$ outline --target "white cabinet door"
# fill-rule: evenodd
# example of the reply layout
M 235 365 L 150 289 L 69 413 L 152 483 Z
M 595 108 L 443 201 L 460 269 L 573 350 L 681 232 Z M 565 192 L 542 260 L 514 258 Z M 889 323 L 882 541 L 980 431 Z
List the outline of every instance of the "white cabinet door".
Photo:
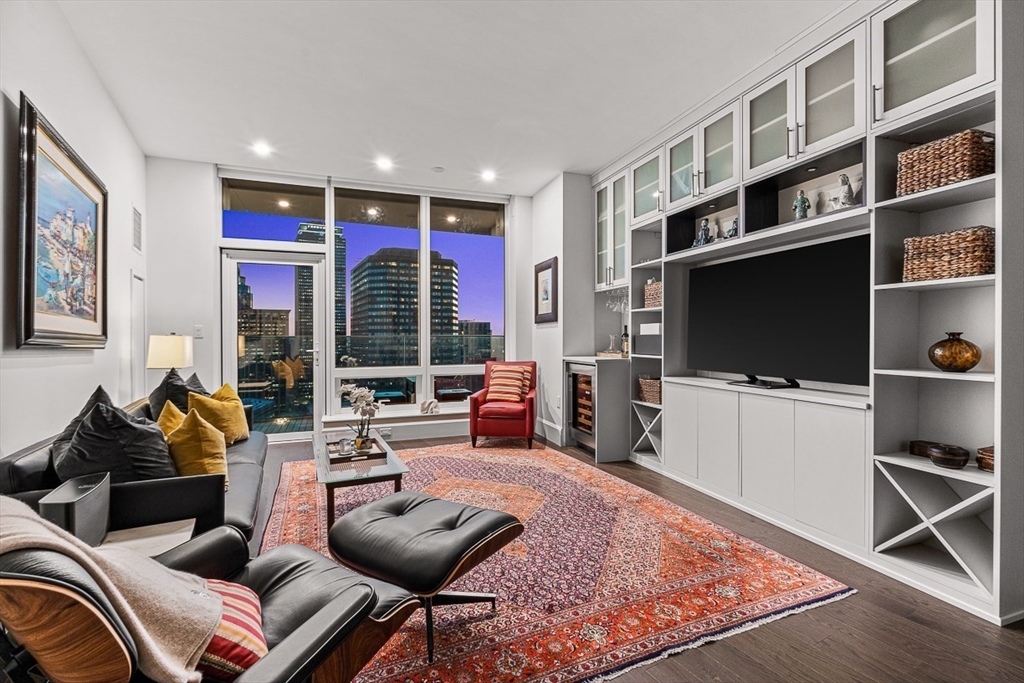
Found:
M 694 127 L 667 143 L 664 154 L 666 166 L 667 194 L 667 209 L 670 210 L 688 204 L 699 196 L 698 171 L 698 143 L 697 128 Z
M 796 97 L 796 69 L 791 67 L 743 96 L 743 138 L 744 178 L 752 177 L 785 165 L 797 157 L 797 124 L 795 103 Z
M 739 394 L 731 391 L 712 389 L 698 388 L 698 476 L 700 481 L 721 490 L 735 495 L 739 493 Z
M 617 287 L 625 284 L 628 279 L 628 240 L 626 175 L 624 174 L 611 181 L 611 262 L 611 285 Z
M 794 400 L 747 394 L 743 394 L 740 400 L 742 420 L 741 447 L 742 477 L 742 497 L 789 516 L 793 516 L 794 500 Z
M 889 6 L 871 18 L 871 111 L 873 124 L 882 124 L 937 103 L 993 80 L 995 75 L 995 0 L 921 0 L 915 3 L 905 0 Z
M 862 23 L 796 64 L 797 154 L 812 154 L 864 135 L 866 128 L 866 25 Z
M 596 277 L 595 281 L 596 289 L 600 290 L 606 288 L 610 282 L 611 238 L 610 224 L 611 218 L 610 183 L 598 187 L 595 193 L 596 239 Z
M 740 117 L 741 101 L 737 100 L 732 104 L 707 118 L 698 125 L 699 162 L 699 192 L 711 194 L 737 184 L 739 180 L 741 159 L 740 154 Z
M 795 416 L 795 516 L 798 520 L 863 547 L 866 543 L 866 470 L 869 460 L 866 451 L 866 411 L 812 403 L 797 402 Z
M 662 416 L 664 464 L 668 469 L 694 478 L 698 478 L 698 388 L 667 382 L 663 382 L 663 412 Z
M 663 195 L 661 179 L 662 163 L 661 158 L 662 150 L 658 149 L 631 165 L 630 172 L 632 207 L 630 225 L 638 225 L 655 217 L 663 211 Z

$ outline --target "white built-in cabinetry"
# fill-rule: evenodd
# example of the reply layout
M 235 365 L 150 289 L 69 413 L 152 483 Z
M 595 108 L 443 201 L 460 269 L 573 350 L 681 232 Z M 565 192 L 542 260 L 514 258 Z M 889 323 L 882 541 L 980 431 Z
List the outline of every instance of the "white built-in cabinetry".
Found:
M 627 205 L 626 174 L 623 173 L 595 189 L 596 243 L 596 261 L 595 280 L 596 290 L 603 290 L 622 286 L 628 279 Z
M 598 276 L 599 289 L 615 282 L 629 284 L 631 333 L 647 320 L 662 323 L 661 354 L 632 357 L 631 459 L 815 541 L 994 622 L 1003 624 L 1024 617 L 1024 464 L 1020 431 L 1022 368 L 1020 344 L 1006 325 L 1021 318 L 1024 262 L 1009 255 L 1021 252 L 1019 187 L 1024 185 L 1019 162 L 1022 140 L 1020 117 L 1003 93 L 1024 88 L 1009 62 L 1019 62 L 1019 35 L 996 38 L 1015 3 L 989 0 L 896 0 L 842 30 L 745 92 L 722 92 L 713 110 L 693 112 L 649 152 L 594 177 L 597 192 L 617 178 L 628 178 L 628 277 Z M 689 271 L 706 264 L 867 232 L 872 235 L 872 370 L 869 388 L 828 387 L 773 391 L 727 385 L 728 377 L 693 371 L 686 359 L 686 306 Z M 970 127 L 996 134 L 997 174 L 902 197 L 895 196 L 898 153 Z M 903 283 L 903 239 L 978 225 L 996 228 L 997 273 L 953 280 Z M 973 461 L 964 470 L 944 470 L 906 450 L 914 438 L 996 449 L 996 473 L 981 472 Z M 944 373 L 930 366 L 925 351 L 949 331 L 959 331 L 983 348 L 982 364 L 966 374 Z M 809 218 L 794 221 L 790 206 L 798 188 L 816 197 L 835 195 L 838 174 L 848 174 L 856 191 L 854 207 L 816 206 Z M 662 406 L 638 400 L 636 379 L 642 375 L 663 377 Z M 652 277 L 664 282 L 664 304 L 655 310 L 643 307 L 643 284 Z M 704 217 L 719 229 L 715 242 L 703 246 L 691 244 Z M 740 218 L 738 237 L 722 239 L 735 216 Z M 1018 57 L 1005 62 L 997 48 Z

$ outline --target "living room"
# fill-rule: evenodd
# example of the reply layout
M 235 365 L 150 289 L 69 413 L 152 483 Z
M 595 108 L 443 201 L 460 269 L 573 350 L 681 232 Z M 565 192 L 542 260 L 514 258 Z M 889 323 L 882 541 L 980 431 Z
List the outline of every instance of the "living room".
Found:
M 349 593 L 322 598 L 348 617 L 314 667 L 293 644 L 314 642 L 322 613 L 282 614 L 281 600 L 264 597 L 265 656 L 238 680 L 654 680 L 1021 680 L 1024 676 L 1024 425 L 1024 276 L 1021 3 L 1010 0 L 770 0 L 575 3 L 0 2 L 3 341 L 0 356 L 0 491 L 41 513 L 40 500 L 63 483 L 98 470 L 57 458 L 94 413 L 124 425 L 145 423 L 172 459 L 180 426 L 222 439 L 219 468 L 200 475 L 109 481 L 109 533 L 188 520 L 167 565 L 200 573 L 189 551 L 204 537 L 256 571 L 278 557 L 345 574 Z M 375 558 L 374 515 L 421 518 L 448 505 L 445 529 L 462 550 L 442 561 L 418 535 L 396 556 L 395 539 L 418 528 L 411 518 Z M 95 203 L 95 219 L 46 200 L 51 169 Z M 8 657 L 49 668 L 0 604 Z M 155 680 L 135 632 L 116 641 L 132 680 Z M 404 572 L 435 563 L 442 576 L 427 590 Z M 447 586 L 485 597 L 495 609 L 456 597 Z M 56 658 L 80 671 L 71 642 Z M 0 582 L 25 579 L 0 560 Z M 24 606 L 6 582 L 0 603 Z M 767 577 L 798 576 L 799 590 Z M 179 411 L 171 427 L 156 404 Z M 91 253 L 80 281 L 68 275 Z M 75 244 L 56 257 L 55 238 Z M 474 509 L 481 527 L 461 526 Z

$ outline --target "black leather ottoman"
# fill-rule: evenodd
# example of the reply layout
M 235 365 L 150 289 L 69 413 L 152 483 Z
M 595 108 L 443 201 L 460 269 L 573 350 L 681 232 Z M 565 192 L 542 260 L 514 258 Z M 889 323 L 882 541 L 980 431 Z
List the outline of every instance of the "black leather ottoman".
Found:
M 399 586 L 420 597 L 426 610 L 428 661 L 433 661 L 433 606 L 488 601 L 495 607 L 495 594 L 443 591 L 447 586 L 489 557 L 522 533 L 524 527 L 517 518 L 507 513 L 470 506 L 443 500 L 415 491 L 405 491 L 365 504 L 343 516 L 329 530 L 328 543 L 331 553 L 338 562 L 360 573 Z

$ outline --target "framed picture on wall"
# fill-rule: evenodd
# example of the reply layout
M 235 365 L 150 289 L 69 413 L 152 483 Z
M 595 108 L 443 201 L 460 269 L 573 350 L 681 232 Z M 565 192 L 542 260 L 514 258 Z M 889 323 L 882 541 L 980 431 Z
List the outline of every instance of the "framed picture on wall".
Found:
M 100 180 L 22 92 L 20 110 L 20 248 L 18 345 L 83 348 L 104 348 L 107 340 L 107 288 L 106 265 L 107 221 L 107 190 Z
M 558 321 L 558 260 L 556 256 L 535 266 L 535 324 L 554 322 Z

